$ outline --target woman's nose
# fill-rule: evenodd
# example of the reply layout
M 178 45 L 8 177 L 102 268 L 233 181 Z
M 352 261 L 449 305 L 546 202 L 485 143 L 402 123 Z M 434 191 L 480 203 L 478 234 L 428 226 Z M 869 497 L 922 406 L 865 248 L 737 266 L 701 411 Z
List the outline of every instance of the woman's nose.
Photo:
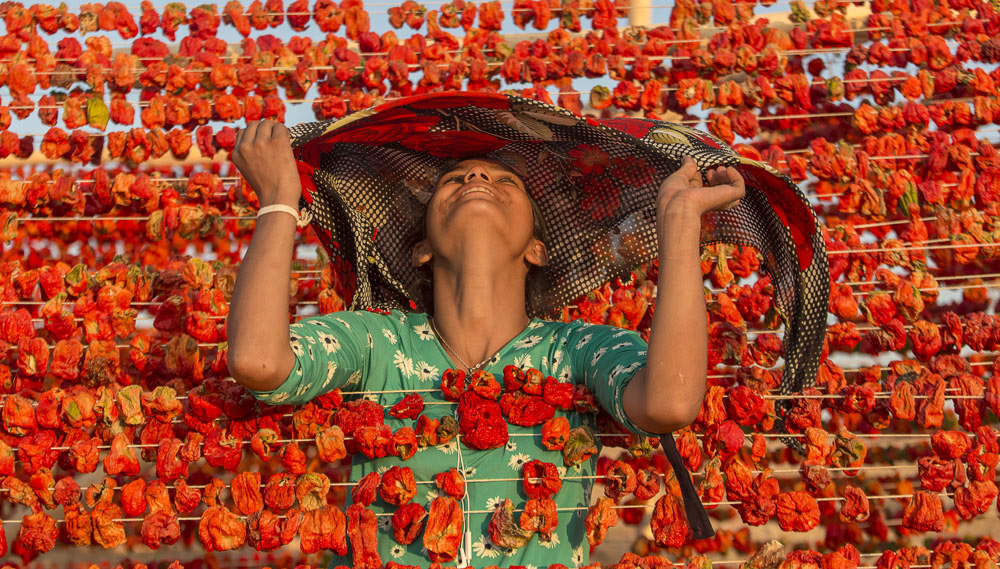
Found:
M 465 182 L 469 181 L 478 175 L 485 181 L 490 181 L 489 175 L 487 170 L 480 166 L 474 166 L 467 171 L 465 178 Z

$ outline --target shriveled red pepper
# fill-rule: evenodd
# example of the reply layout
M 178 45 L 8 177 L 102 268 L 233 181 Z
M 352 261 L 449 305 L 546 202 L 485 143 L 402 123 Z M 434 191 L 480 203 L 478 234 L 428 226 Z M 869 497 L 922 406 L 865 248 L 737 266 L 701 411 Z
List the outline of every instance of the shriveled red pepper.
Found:
M 123 433 L 118 433 L 111 442 L 111 448 L 108 454 L 104 459 L 103 463 L 106 474 L 113 476 L 119 474 L 127 476 L 135 476 L 139 474 L 140 470 L 140 466 L 137 456 L 132 448 L 130 448 L 130 439 Z
M 344 441 L 344 434 L 339 426 L 334 425 L 316 433 L 316 442 L 319 459 L 325 462 L 330 463 L 338 461 L 346 457 L 347 453 Z
M 466 490 L 466 485 L 464 476 L 455 468 L 450 468 L 449 470 L 437 473 L 434 478 L 437 488 L 449 496 L 460 500 L 465 496 Z
M 558 514 L 555 502 L 551 498 L 529 499 L 521 514 L 519 522 L 520 527 L 527 532 L 537 532 L 540 540 L 546 542 L 550 542 L 554 531 L 558 526 Z
M 618 522 L 618 516 L 615 506 L 614 499 L 606 498 L 599 498 L 596 503 L 590 506 L 585 521 L 585 530 L 588 542 L 592 546 L 596 546 L 601 544 L 605 538 L 608 528 L 615 526 Z
M 206 436 L 203 445 L 202 452 L 207 463 L 212 466 L 223 468 L 230 471 L 236 471 L 242 456 L 243 440 L 228 433 L 225 429 L 213 431 Z
M 998 496 L 998 488 L 992 480 L 975 480 L 970 483 L 968 487 L 960 487 L 955 490 L 954 499 L 956 509 L 961 517 L 966 520 L 970 520 L 987 512 Z
M 121 490 L 121 503 L 124 514 L 128 517 L 141 517 L 145 513 L 147 506 L 145 498 L 146 483 L 143 478 L 136 478 L 123 486 Z
M 638 483 L 635 471 L 629 464 L 620 460 L 614 460 L 608 468 L 604 480 L 604 495 L 617 502 L 624 495 L 634 492 Z
M 179 455 L 183 443 L 178 439 L 172 437 L 161 439 L 157 447 L 156 462 L 156 466 L 157 476 L 164 480 L 171 481 L 181 477 L 186 477 L 189 465 L 187 462 L 180 460 Z
M 246 525 L 243 519 L 222 506 L 209 507 L 202 515 L 198 529 L 199 538 L 207 551 L 227 551 L 237 548 L 243 544 L 246 538 Z
M 245 515 L 249 515 L 259 511 L 264 507 L 263 498 L 261 492 L 261 481 L 260 472 L 252 471 L 244 471 L 236 474 L 232 480 L 231 485 L 231 490 L 232 496 L 238 510 Z
M 448 369 L 442 373 L 441 384 L 442 395 L 449 401 L 457 402 L 465 391 L 466 383 L 466 378 L 464 370 Z
M 29 484 L 35 493 L 40 503 L 47 509 L 54 509 L 56 505 L 53 492 L 53 487 L 55 484 L 51 469 L 47 468 L 40 468 L 32 473 L 30 477 Z
M 356 429 L 354 435 L 354 443 L 358 450 L 364 454 L 367 458 L 382 458 L 389 454 L 393 433 L 389 426 L 383 424 L 376 426 L 365 425 Z
M 520 426 L 530 427 L 542 424 L 554 416 L 555 410 L 554 406 L 544 401 L 542 397 L 519 392 L 505 392 L 500 400 L 500 406 L 509 423 Z
M 281 520 L 270 510 L 264 509 L 247 517 L 247 544 L 251 547 L 258 551 L 271 551 L 278 548 L 282 545 L 280 538 L 280 524 Z
M 681 547 L 687 540 L 689 528 L 683 506 L 678 498 L 668 491 L 659 498 L 655 506 L 650 522 L 650 526 L 656 543 L 665 547 Z
M 54 547 L 59 533 L 56 527 L 55 520 L 43 512 L 37 512 L 23 516 L 18 535 L 18 539 L 22 547 L 28 552 L 41 553 L 46 553 Z
M 520 367 L 513 365 L 506 365 L 503 372 L 504 391 L 516 391 L 521 389 L 525 380 L 525 373 Z
M 564 462 L 565 466 L 572 466 L 583 463 L 588 460 L 597 453 L 597 448 L 593 429 L 586 425 L 581 425 L 572 429 L 562 450 Z
M 771 475 L 771 469 L 764 468 L 753 480 L 749 487 L 749 491 L 745 494 L 737 508 L 744 522 L 750 525 L 757 526 L 766 523 L 775 513 L 776 507 L 774 499 L 779 493 L 778 482 Z
M 524 382 L 521 388 L 522 391 L 530 395 L 541 396 L 543 395 L 545 380 L 545 376 L 540 370 L 533 368 L 529 368 L 525 373 Z
M 141 535 L 144 544 L 152 549 L 157 549 L 164 545 L 172 545 L 178 541 L 180 537 L 180 527 L 176 517 L 172 512 L 162 511 L 155 511 L 144 518 L 141 528 Z
M 64 506 L 72 504 L 79 503 L 82 492 L 77 482 L 70 476 L 65 476 L 56 482 L 53 492 L 53 498 L 56 503 Z
M 814 497 L 803 491 L 794 491 L 780 494 L 776 501 L 779 525 L 783 531 L 795 531 L 802 532 L 809 531 L 818 526 L 820 517 L 819 506 Z
M 399 543 L 403 545 L 407 545 L 413 542 L 420 534 L 423 529 L 427 516 L 427 511 L 419 504 L 414 502 L 410 502 L 398 508 L 393 514 L 391 519 L 391 523 L 394 539 Z
M 278 447 L 279 433 L 271 428 L 261 428 L 251 437 L 251 448 L 261 461 L 266 461 L 270 459 L 270 454 Z
M 116 484 L 114 480 L 106 477 L 102 482 L 103 488 L 100 495 L 95 504 L 91 513 L 91 519 L 93 526 L 93 540 L 106 549 L 114 548 L 126 542 L 126 538 L 123 524 L 119 521 L 122 516 L 122 510 L 113 500 Z
M 434 446 L 438 444 L 438 437 L 437 432 L 440 422 L 436 419 L 432 419 L 425 415 L 421 415 L 417 418 L 415 432 L 418 446 L 421 448 L 429 446 Z
M 202 493 L 199 489 L 189 488 L 185 479 L 178 479 L 175 483 L 175 504 L 179 513 L 187 513 L 193 511 L 201 501 Z
M 546 420 L 542 427 L 542 445 L 549 450 L 562 450 L 569 436 L 570 428 L 568 419 L 564 416 L 557 416 Z
M 415 479 L 411 468 L 407 467 L 392 466 L 382 474 L 381 481 L 379 488 L 379 494 L 384 501 L 393 505 L 400 506 L 412 500 L 416 493 Z
M 543 388 L 543 401 L 561 410 L 568 411 L 573 408 L 573 397 L 575 390 L 575 384 L 566 382 L 560 382 L 553 377 L 547 376 Z
M 415 431 L 409 426 L 399 427 L 393 434 L 391 442 L 388 446 L 390 455 L 397 456 L 402 460 L 406 461 L 413 457 L 418 449 L 418 445 Z
M 649 500 L 659 493 L 660 489 L 660 475 L 654 468 L 642 468 L 636 474 L 636 486 L 634 490 L 634 496 L 640 500 Z
M 432 501 L 428 513 L 427 521 L 423 537 L 423 544 L 428 553 L 429 559 L 433 562 L 447 562 L 455 559 L 462 539 L 462 512 L 459 502 L 453 498 L 446 496 L 439 496 Z
M 325 474 L 318 472 L 308 472 L 298 477 L 296 481 L 295 488 L 295 495 L 299 505 L 299 508 L 307 512 L 320 509 L 327 505 L 327 495 L 330 489 L 330 480 Z
M 377 522 L 375 514 L 362 504 L 356 503 L 348 507 L 347 514 L 347 534 L 350 540 L 354 568 L 371 569 L 377 569 L 383 565 L 378 553 L 377 536 Z
M 487 399 L 496 400 L 500 395 L 501 388 L 499 383 L 491 373 L 483 370 L 478 370 L 473 373 L 469 379 L 467 388 L 482 397 Z
M 373 471 L 362 477 L 351 489 L 352 502 L 356 503 L 360 503 L 366 506 L 372 504 L 376 498 L 376 493 L 380 485 L 381 480 L 381 476 L 377 471 Z
M 514 508 L 510 498 L 504 498 L 503 502 L 497 504 L 491 516 L 488 526 L 489 535 L 492 543 L 499 547 L 514 550 L 526 545 L 533 533 L 523 528 L 514 521 L 513 512 Z
M 867 452 L 867 448 L 863 441 L 848 431 L 846 427 L 841 425 L 834 442 L 834 448 L 831 454 L 831 461 L 835 466 L 844 468 L 851 467 L 851 469 L 845 471 L 847 474 L 852 475 L 857 473 L 856 468 L 860 467 L 864 462 Z
M 868 498 L 862 490 L 855 486 L 847 486 L 844 492 L 844 496 L 845 500 L 839 513 L 840 521 L 847 522 L 862 522 L 867 520 L 870 516 L 870 508 Z
M 424 408 L 424 401 L 420 394 L 416 393 L 410 393 L 404 397 L 389 409 L 389 414 L 398 419 L 412 419 L 420 415 Z
M 941 532 L 944 527 L 944 518 L 943 507 L 940 497 L 936 494 L 922 490 L 916 492 L 904 508 L 903 521 L 903 527 L 922 532 Z
M 470 391 L 464 393 L 461 397 L 458 408 L 460 431 L 462 435 L 462 442 L 471 448 L 481 450 L 496 448 L 505 445 L 508 439 L 507 423 L 503 420 L 501 408 L 496 402 Z
M 523 464 L 521 470 L 522 486 L 525 493 L 529 498 L 548 498 L 554 495 L 561 489 L 562 481 L 554 464 L 536 460 L 532 460 Z
M 321 550 L 331 550 L 340 555 L 347 555 L 347 518 L 340 509 L 332 505 L 327 505 L 320 508 L 308 511 L 303 514 L 302 522 L 299 528 L 300 544 L 301 551 L 305 554 L 314 553 Z
M 280 453 L 280 461 L 283 467 L 291 474 L 300 475 L 304 473 L 306 469 L 305 464 L 305 455 L 299 446 L 297 442 L 287 442 L 281 448 Z M 208 451 L 207 447 L 208 439 L 206 439 L 206 452 Z
M 93 528 L 91 514 L 78 503 L 75 503 L 64 507 L 64 529 L 68 540 L 71 544 L 82 547 L 91 545 L 92 539 Z
M 959 458 L 964 456 L 972 446 L 969 436 L 963 432 L 959 431 L 937 430 L 931 436 L 931 447 L 935 454 L 942 459 L 949 460 Z
M 268 509 L 279 513 L 292 507 L 295 501 L 296 479 L 294 475 L 286 472 L 278 472 L 271 475 L 265 485 L 262 495 L 263 500 Z

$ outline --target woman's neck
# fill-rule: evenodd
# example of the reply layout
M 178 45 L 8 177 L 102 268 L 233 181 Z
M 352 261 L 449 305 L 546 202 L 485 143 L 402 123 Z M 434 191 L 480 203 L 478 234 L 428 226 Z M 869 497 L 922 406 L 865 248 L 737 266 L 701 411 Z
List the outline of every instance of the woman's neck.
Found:
M 459 262 L 449 262 L 439 258 L 434 264 L 434 325 L 448 345 L 458 354 L 449 354 L 458 368 L 462 368 L 459 358 L 472 367 L 490 357 L 524 329 L 530 321 L 525 308 L 525 281 L 527 269 L 521 259 L 502 261 L 485 251 L 480 254 L 466 250 Z

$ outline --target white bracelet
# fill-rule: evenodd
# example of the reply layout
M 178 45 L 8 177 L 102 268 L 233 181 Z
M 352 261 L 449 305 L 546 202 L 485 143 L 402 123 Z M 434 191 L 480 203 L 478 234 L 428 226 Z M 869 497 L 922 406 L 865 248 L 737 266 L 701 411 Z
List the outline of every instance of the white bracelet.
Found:
M 291 215 L 295 218 L 297 227 L 303 227 L 309 224 L 311 220 L 311 216 L 308 211 L 304 210 L 301 216 L 297 210 L 289 205 L 281 204 L 274 204 L 260 208 L 257 214 L 257 218 L 259 218 L 263 215 L 274 212 L 283 212 Z

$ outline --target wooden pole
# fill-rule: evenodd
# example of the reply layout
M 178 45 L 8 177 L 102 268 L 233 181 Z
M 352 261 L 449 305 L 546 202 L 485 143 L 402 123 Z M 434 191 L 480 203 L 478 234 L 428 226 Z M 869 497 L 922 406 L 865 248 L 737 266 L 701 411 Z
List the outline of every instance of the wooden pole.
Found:
M 652 0 L 631 0 L 629 14 L 629 26 L 639 26 L 649 28 L 651 22 L 652 4 Z

